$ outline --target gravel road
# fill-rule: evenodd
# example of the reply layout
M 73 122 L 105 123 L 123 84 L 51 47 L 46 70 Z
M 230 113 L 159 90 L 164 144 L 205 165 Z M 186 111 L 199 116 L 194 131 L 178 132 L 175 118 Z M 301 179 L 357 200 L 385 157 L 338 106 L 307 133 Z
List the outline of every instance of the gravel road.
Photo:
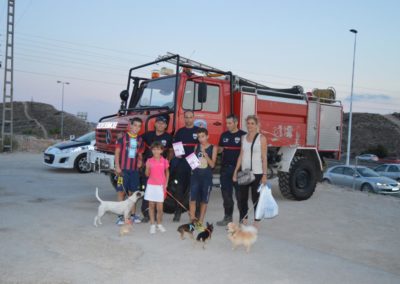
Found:
M 273 184 L 273 191 L 280 208 L 280 215 L 274 219 L 262 221 L 258 241 L 248 255 L 241 249 L 232 251 L 224 229 L 217 226 L 211 240 L 205 250 L 188 240 L 180 240 L 176 231 L 177 224 L 172 223 L 172 215 L 165 215 L 166 233 L 149 236 L 149 224 L 137 224 L 129 236 L 119 237 L 119 228 L 114 224 L 115 216 L 110 214 L 103 217 L 103 226 L 95 228 L 92 223 L 98 204 L 94 195 L 95 187 L 99 187 L 102 200 L 115 200 L 115 194 L 106 176 L 97 174 L 79 174 L 73 171 L 49 169 L 43 165 L 41 154 L 0 154 L 0 283 L 223 283 L 400 283 L 400 199 L 387 196 L 380 196 L 327 185 L 320 185 L 311 199 L 301 202 L 289 201 L 281 197 L 275 180 Z M 222 217 L 223 211 L 219 188 L 212 191 L 206 220 L 214 223 Z M 239 218 L 235 209 L 235 219 Z M 182 219 L 187 222 L 187 215 Z

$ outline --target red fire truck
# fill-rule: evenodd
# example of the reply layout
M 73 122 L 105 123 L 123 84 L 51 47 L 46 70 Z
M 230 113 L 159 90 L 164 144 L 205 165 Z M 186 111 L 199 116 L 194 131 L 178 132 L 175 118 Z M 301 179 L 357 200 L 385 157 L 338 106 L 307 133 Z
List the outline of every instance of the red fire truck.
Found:
M 130 69 L 126 90 L 120 92 L 121 106 L 117 113 L 101 118 L 96 129 L 96 148 L 88 153 L 88 160 L 96 171 L 114 174 L 114 152 L 117 136 L 126 129 L 130 118 L 137 116 L 144 120 L 143 132 L 154 129 L 155 118 L 160 115 L 168 115 L 170 119 L 167 131 L 172 134 L 184 125 L 184 110 L 194 110 L 195 122 L 208 128 L 211 143 L 218 144 L 220 134 L 225 131 L 225 118 L 232 113 L 239 117 L 239 126 L 246 131 L 245 117 L 255 114 L 259 117 L 261 127 L 260 132 L 267 137 L 269 168 L 275 171 L 278 177 L 280 189 L 284 197 L 295 200 L 304 200 L 311 197 L 319 180 L 322 176 L 324 157 L 339 157 L 341 144 L 342 122 L 342 104 L 335 99 L 334 89 L 318 90 L 306 93 L 300 86 L 284 89 L 271 88 L 243 78 L 228 71 L 224 71 L 174 54 L 169 53 L 154 61 Z M 163 67 L 150 78 L 134 75 L 155 66 L 159 69 L 162 64 L 173 65 L 173 70 Z

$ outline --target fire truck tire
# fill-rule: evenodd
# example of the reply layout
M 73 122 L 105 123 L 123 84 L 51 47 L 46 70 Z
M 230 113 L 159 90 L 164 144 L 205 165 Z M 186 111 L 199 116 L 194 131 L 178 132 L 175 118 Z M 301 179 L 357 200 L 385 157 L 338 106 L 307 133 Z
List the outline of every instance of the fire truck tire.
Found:
M 293 159 L 288 173 L 284 172 L 279 172 L 279 182 L 280 190 L 283 196 L 288 199 L 301 201 L 310 198 L 314 193 L 317 181 L 317 172 L 313 161 L 296 155 Z

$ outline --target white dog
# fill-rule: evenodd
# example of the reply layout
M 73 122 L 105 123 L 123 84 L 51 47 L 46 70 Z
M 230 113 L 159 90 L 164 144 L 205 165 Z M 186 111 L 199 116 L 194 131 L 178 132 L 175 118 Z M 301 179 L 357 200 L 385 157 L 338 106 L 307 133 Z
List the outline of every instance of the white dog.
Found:
M 130 213 L 133 206 L 137 201 L 139 199 L 144 195 L 142 191 L 137 191 L 135 192 L 125 200 L 120 202 L 106 201 L 101 200 L 98 194 L 98 188 L 96 188 L 96 192 L 95 194 L 100 203 L 97 214 L 94 218 L 94 227 L 95 225 L 97 228 L 97 223 L 101 225 L 102 225 L 101 221 L 101 217 L 107 212 L 111 212 L 119 215 L 123 215 L 126 221 L 130 216 Z

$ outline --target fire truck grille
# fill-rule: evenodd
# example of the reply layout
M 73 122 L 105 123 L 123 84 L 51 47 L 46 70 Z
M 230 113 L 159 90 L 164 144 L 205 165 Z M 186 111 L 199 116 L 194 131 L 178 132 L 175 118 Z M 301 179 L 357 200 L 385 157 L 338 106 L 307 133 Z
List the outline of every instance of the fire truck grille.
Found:
M 124 133 L 126 126 L 121 126 L 123 127 L 117 127 L 117 129 L 96 129 L 96 146 L 97 150 L 104 152 L 113 153 L 115 150 L 115 146 L 117 138 Z

